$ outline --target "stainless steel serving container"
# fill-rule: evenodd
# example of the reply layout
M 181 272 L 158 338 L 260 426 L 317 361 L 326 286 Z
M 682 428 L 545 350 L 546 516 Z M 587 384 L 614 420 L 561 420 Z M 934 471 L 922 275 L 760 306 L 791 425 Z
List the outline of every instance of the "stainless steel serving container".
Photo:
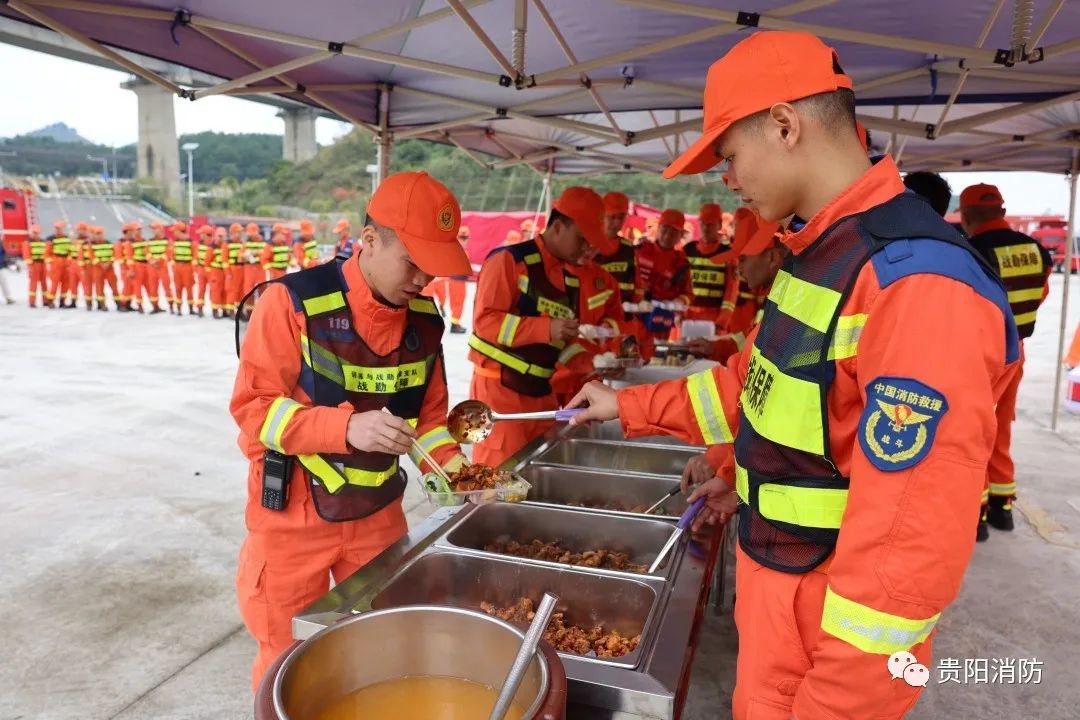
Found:
M 468 515 L 442 539 L 436 545 L 486 553 L 485 546 L 494 541 L 514 541 L 528 543 L 535 539 L 556 543 L 575 553 L 599 549 L 626 553 L 632 563 L 649 566 L 674 530 L 672 522 L 641 516 L 602 515 L 577 509 L 521 504 L 496 503 L 482 506 Z M 633 571 L 573 566 L 603 573 L 642 575 Z M 524 558 L 513 558 L 550 567 L 562 568 L 568 565 L 554 562 Z M 673 567 L 673 563 L 666 559 L 656 573 L 664 575 Z M 500 557 L 513 557 L 505 554 L 493 553 Z
M 634 507 L 651 506 L 673 487 L 679 484 L 679 477 L 568 466 L 529 463 L 518 471 L 532 486 L 526 499 L 526 504 L 581 507 L 598 511 L 636 517 L 649 517 L 632 511 Z M 662 515 L 679 516 L 688 507 L 683 496 L 679 494 L 667 500 L 661 511 Z
M 576 437 L 568 437 L 561 442 L 555 443 L 541 452 L 529 461 L 538 464 L 552 464 L 591 468 L 602 468 L 616 471 L 680 477 L 689 459 L 701 453 L 702 449 L 696 448 L 624 441 L 594 440 Z

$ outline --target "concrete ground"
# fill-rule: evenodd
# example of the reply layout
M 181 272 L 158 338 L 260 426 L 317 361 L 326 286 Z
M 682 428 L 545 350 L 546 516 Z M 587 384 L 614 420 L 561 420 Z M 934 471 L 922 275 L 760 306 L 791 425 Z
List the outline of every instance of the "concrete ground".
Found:
M 231 324 L 207 319 L 27 309 L 24 276 L 7 274 L 20 304 L 0 307 L 0 542 L 0 619 L 4 624 L 0 670 L 0 720 L 250 718 L 248 668 L 255 648 L 240 622 L 233 591 L 236 556 L 244 531 L 245 463 L 235 445 L 236 429 L 226 409 L 235 367 Z M 1022 500 L 1015 534 L 994 533 L 977 551 L 960 599 L 943 615 L 936 657 L 972 661 L 1006 658 L 1041 661 L 1041 684 L 938 683 L 937 670 L 911 718 L 1076 718 L 1080 701 L 1074 658 L 1080 643 L 1080 493 L 1075 484 L 1080 456 L 1080 416 L 1064 416 L 1057 435 L 1048 429 L 1062 278 L 1058 276 L 1031 342 L 1013 437 Z M 702 636 L 685 718 L 727 718 L 737 640 L 729 613 L 709 619 Z M 452 403 L 466 397 L 470 369 L 465 359 L 465 336 L 446 337 Z M 412 489 L 405 502 L 413 523 L 427 512 Z M 1072 308 L 1080 308 L 1075 288 Z

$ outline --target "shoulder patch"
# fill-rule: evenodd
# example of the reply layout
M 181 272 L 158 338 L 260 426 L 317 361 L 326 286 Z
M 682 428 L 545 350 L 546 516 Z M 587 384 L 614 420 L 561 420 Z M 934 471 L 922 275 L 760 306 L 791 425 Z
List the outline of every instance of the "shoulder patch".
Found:
M 948 403 L 940 392 L 914 379 L 883 376 L 875 379 L 866 386 L 867 403 L 859 423 L 859 442 L 866 457 L 877 469 L 887 472 L 904 470 L 918 464 L 930 451 L 939 421 L 948 410 Z

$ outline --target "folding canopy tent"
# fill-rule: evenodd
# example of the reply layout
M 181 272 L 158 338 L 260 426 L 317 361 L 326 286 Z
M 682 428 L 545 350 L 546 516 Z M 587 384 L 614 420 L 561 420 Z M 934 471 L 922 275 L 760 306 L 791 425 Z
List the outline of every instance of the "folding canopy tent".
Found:
M 82 43 L 131 72 L 190 100 L 213 95 L 280 95 L 329 111 L 378 137 L 380 174 L 385 175 L 394 139 L 418 137 L 456 145 L 476 163 L 493 168 L 522 164 L 548 177 L 552 172 L 585 174 L 615 170 L 656 172 L 699 134 L 703 80 L 709 64 L 752 29 L 807 29 L 832 43 L 855 84 L 861 121 L 876 135 L 875 145 L 897 157 L 905 170 L 1038 170 L 1072 175 L 1069 238 L 1075 237 L 1076 176 L 1080 170 L 1080 3 L 1063 0 L 906 0 L 811 0 L 754 2 L 654 0 L 329 0 L 274 4 L 261 0 L 189 0 L 177 10 L 176 0 L 5 0 L 0 15 L 44 26 Z M 186 66 L 221 79 L 217 85 L 193 90 L 147 70 L 113 49 L 120 49 Z M 1059 355 L 1063 349 L 1069 278 L 1066 273 Z M 688 182 L 713 183 L 721 180 L 708 172 Z M 1056 426 L 1060 381 L 1056 381 L 1052 423 Z

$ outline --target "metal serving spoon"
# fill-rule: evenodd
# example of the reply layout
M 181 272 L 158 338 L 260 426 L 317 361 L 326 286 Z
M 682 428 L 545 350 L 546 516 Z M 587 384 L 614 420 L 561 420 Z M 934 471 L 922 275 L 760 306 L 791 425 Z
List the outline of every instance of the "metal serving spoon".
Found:
M 502 685 L 494 707 L 488 720 L 503 720 L 521 683 L 554 612 L 559 598 L 549 593 L 545 593 L 537 609 L 517 654 Z
M 513 420 L 553 420 L 563 423 L 583 411 L 583 408 L 519 413 L 495 413 L 483 402 L 476 400 L 466 400 L 455 406 L 448 414 L 447 425 L 449 433 L 457 442 L 465 444 L 480 442 L 490 434 L 496 421 Z

